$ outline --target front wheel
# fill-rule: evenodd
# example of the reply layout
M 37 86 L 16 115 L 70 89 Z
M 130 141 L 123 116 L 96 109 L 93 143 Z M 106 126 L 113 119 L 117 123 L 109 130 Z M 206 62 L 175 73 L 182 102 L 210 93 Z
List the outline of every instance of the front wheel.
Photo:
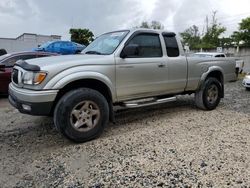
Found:
M 197 107 L 204 110 L 211 110 L 215 109 L 218 105 L 221 99 L 222 93 L 222 83 L 221 83 L 215 78 L 209 77 L 211 78 L 207 78 L 200 90 L 195 93 L 195 102 Z
M 56 106 L 54 113 L 54 122 L 57 129 L 64 135 L 71 140 L 77 142 L 84 142 L 95 138 L 99 136 L 108 122 L 109 113 L 109 109 L 107 101 L 105 97 L 100 93 L 98 91 L 86 88 L 80 88 L 67 93 L 61 98 Z

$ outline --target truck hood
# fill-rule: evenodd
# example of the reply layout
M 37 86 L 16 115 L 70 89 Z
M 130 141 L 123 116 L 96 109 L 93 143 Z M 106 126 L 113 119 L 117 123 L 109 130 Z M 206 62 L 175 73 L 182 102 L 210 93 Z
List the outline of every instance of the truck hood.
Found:
M 28 60 L 26 60 L 27 63 L 32 65 L 36 65 L 40 67 L 42 69 L 40 70 L 45 70 L 49 67 L 57 67 L 59 70 L 60 68 L 61 67 L 76 66 L 80 66 L 86 64 L 90 65 L 95 64 L 103 64 L 104 62 L 106 63 L 108 62 L 104 60 L 107 59 L 109 59 L 110 61 L 111 56 L 109 55 L 100 55 L 84 54 L 81 54 L 77 55 L 71 55 L 53 56 L 49 57 L 39 58 Z M 111 62 L 109 61 L 109 63 L 113 63 Z

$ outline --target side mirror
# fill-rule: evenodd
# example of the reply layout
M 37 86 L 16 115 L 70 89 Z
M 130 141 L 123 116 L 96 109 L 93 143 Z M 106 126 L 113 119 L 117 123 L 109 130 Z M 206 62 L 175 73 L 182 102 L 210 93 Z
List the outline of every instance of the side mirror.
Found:
M 136 44 L 133 44 L 125 46 L 120 55 L 121 58 L 125 58 L 127 57 L 134 56 L 138 55 L 139 51 L 139 46 Z
M 5 72 L 5 68 L 6 66 L 2 64 L 0 64 L 0 71 Z

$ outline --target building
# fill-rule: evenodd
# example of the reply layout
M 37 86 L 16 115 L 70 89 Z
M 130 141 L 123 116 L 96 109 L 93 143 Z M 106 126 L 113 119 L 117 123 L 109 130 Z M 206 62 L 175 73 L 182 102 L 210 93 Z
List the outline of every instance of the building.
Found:
M 5 49 L 8 53 L 20 51 L 28 51 L 38 47 L 40 45 L 46 42 L 50 41 L 61 40 L 61 36 L 57 35 L 41 35 L 29 33 L 25 33 L 15 38 L 0 38 L 0 49 Z

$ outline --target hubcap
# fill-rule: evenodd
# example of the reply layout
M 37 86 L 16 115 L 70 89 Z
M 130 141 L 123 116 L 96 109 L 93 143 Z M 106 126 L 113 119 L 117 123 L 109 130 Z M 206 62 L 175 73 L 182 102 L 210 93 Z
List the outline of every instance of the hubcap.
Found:
M 213 85 L 210 86 L 207 91 L 207 101 L 211 104 L 215 103 L 217 101 L 219 93 L 218 87 L 217 86 L 213 84 Z
M 78 131 L 84 132 L 88 131 L 92 129 L 98 124 L 100 117 L 100 110 L 96 103 L 95 103 L 92 101 L 83 101 L 79 103 L 78 103 L 73 109 L 71 113 L 70 120 L 73 127 Z

